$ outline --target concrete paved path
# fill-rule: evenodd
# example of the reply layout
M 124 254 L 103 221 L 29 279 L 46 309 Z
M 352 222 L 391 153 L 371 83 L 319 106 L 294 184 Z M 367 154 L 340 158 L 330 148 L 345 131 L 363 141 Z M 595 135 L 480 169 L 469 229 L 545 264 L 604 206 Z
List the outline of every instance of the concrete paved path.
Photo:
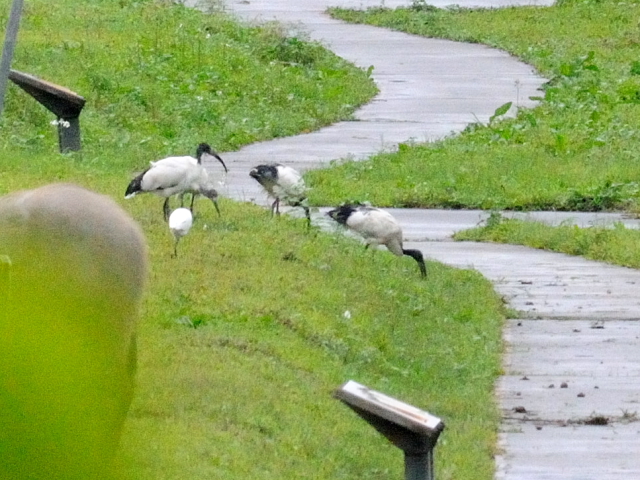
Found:
M 354 113 L 355 121 L 341 122 L 312 133 L 249 145 L 236 152 L 226 152 L 224 158 L 230 168 L 226 189 L 222 194 L 238 199 L 265 202 L 260 186 L 246 174 L 256 164 L 270 161 L 281 162 L 302 171 L 328 165 L 332 160 L 348 158 L 362 159 L 384 150 L 396 149 L 399 142 L 435 140 L 462 130 L 470 123 L 476 121 L 486 122 L 498 107 L 508 102 L 524 107 L 534 105 L 528 97 L 540 95 L 539 87 L 545 80 L 535 74 L 532 68 L 499 51 L 484 46 L 424 38 L 364 25 L 351 25 L 332 19 L 323 13 L 329 5 L 352 6 L 363 8 L 381 5 L 380 0 L 226 0 L 225 5 L 236 15 L 249 22 L 278 20 L 311 39 L 322 42 L 337 54 L 364 69 L 374 66 L 372 76 L 380 91 L 377 98 Z M 409 5 L 410 1 L 391 0 L 383 3 L 388 6 Z
M 507 344 L 503 376 L 497 384 L 497 395 L 503 413 L 496 478 L 506 480 L 561 479 L 640 479 L 640 425 L 636 417 L 640 404 L 640 349 L 636 347 L 640 333 L 640 272 L 562 255 L 514 246 L 451 242 L 452 232 L 474 226 L 488 215 L 481 211 L 392 210 L 403 226 L 408 248 L 419 248 L 430 258 L 462 268 L 475 268 L 488 278 L 522 318 L 508 321 L 504 333 Z M 364 68 L 374 65 L 373 75 L 381 94 L 355 114 L 356 121 L 342 122 L 313 133 L 251 145 L 223 155 L 231 171 L 224 194 L 236 199 L 266 204 L 266 197 L 247 173 L 254 165 L 272 160 L 303 170 L 325 166 L 332 160 L 346 158 L 362 159 L 382 150 L 395 148 L 399 142 L 433 140 L 463 129 L 470 121 L 486 121 L 496 108 L 509 101 L 524 107 L 533 105 L 529 99 L 544 80 L 524 65 L 504 53 L 482 46 L 426 39 L 372 27 L 343 24 L 322 14 L 329 4 L 362 8 L 383 4 L 389 7 L 409 5 L 411 1 L 323 0 L 227 0 L 226 7 L 247 21 L 278 20 L 322 42 L 339 55 Z M 551 223 L 568 222 L 584 225 L 603 224 L 621 221 L 637 227 L 637 222 L 618 215 L 561 214 L 544 213 L 528 215 Z M 471 0 L 454 3 L 465 6 L 499 6 L 517 3 L 509 0 Z M 315 215 L 315 223 L 321 223 L 323 209 Z M 442 6 L 452 2 L 438 0 L 432 4 Z

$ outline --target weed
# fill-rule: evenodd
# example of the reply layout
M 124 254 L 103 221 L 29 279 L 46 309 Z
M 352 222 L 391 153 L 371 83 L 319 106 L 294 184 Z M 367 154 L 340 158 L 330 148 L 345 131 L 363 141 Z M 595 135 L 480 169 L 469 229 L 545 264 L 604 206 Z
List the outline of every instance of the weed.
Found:
M 637 196 L 638 192 L 638 186 L 636 182 L 625 183 L 612 183 L 607 181 L 604 185 L 590 188 L 586 193 L 582 193 L 575 190 L 571 190 L 570 195 L 565 204 L 567 210 L 595 211 L 610 210 L 624 208 L 631 198 Z
M 489 123 L 490 124 L 494 123 L 494 122 L 497 118 L 502 116 L 506 114 L 510 109 L 512 105 L 512 102 L 508 102 L 497 108 L 492 116 L 490 116 Z
M 438 8 L 432 5 L 427 3 L 426 0 L 412 0 L 411 6 L 409 8 L 414 11 L 419 12 L 435 12 L 439 9 Z
M 489 216 L 486 221 L 486 228 L 491 229 L 495 228 L 501 224 L 503 220 L 503 217 L 501 213 L 497 211 L 491 211 L 490 215 Z
M 600 415 L 594 415 L 590 417 L 581 422 L 585 425 L 604 426 L 609 425 L 610 421 L 611 420 L 607 417 Z
M 632 412 L 625 409 L 624 410 L 623 408 L 621 417 L 623 421 L 630 423 L 630 422 L 634 422 L 638 421 L 638 414 L 636 410 Z

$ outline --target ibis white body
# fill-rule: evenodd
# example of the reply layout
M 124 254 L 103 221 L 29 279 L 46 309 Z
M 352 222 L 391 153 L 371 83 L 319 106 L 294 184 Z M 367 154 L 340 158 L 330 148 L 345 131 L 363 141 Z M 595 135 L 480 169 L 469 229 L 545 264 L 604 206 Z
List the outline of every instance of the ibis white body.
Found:
M 426 276 L 426 268 L 422 254 L 419 250 L 404 249 L 402 229 L 394 217 L 389 213 L 381 209 L 364 205 L 344 205 L 326 213 L 333 219 L 357 233 L 363 237 L 367 245 L 383 245 L 394 254 L 398 256 L 408 255 L 415 259 L 419 266 L 422 276 Z
M 149 192 L 165 198 L 181 193 L 199 190 L 199 185 L 208 181 L 208 174 L 202 165 L 198 163 L 196 159 L 190 156 L 183 156 L 179 157 L 169 157 L 161 160 L 150 162 L 150 166 L 139 178 L 139 188 L 125 195 L 125 198 L 130 198 L 139 193 Z
M 307 188 L 303 178 L 299 172 L 293 168 L 280 164 L 275 163 L 259 165 L 251 170 L 250 176 L 258 181 L 270 197 L 274 199 L 272 206 L 272 212 L 279 214 L 279 207 L 280 201 L 291 206 L 299 206 L 303 208 L 310 224 L 310 215 L 308 207 L 306 203 L 306 196 Z
M 177 245 L 181 238 L 189 233 L 193 223 L 193 219 L 192 212 L 186 208 L 178 208 L 172 212 L 169 218 L 169 228 L 175 239 L 174 250 L 174 256 L 177 256 Z
M 54 184 L 32 190 L 17 192 L 0 198 L 0 256 L 4 259 L 0 279 L 0 406 L 0 478 L 103 478 L 97 474 L 106 472 L 132 397 L 136 358 L 135 326 L 147 273 L 147 249 L 143 234 L 134 221 L 110 198 L 71 184 Z
M 212 200 L 219 215 L 219 208 L 217 202 L 217 193 L 207 171 L 201 163 L 202 157 L 207 154 L 215 155 L 227 170 L 222 159 L 213 152 L 207 144 L 202 144 L 198 147 L 197 158 L 189 156 L 176 156 L 150 162 L 150 167 L 132 180 L 125 191 L 125 198 L 131 198 L 140 193 L 152 193 L 164 198 L 163 211 L 166 220 L 169 214 L 169 198 L 175 195 L 183 195 L 187 193 L 193 194 L 191 205 L 193 210 L 193 201 L 196 195 L 201 194 Z M 207 147 L 211 153 L 208 153 Z

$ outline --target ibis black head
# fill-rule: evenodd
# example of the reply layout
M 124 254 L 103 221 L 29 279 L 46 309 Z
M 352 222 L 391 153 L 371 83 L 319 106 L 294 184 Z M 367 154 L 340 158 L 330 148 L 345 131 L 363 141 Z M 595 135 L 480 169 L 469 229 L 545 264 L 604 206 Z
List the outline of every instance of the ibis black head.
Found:
M 212 150 L 209 144 L 205 143 L 200 143 L 197 148 L 196 153 L 196 157 L 200 162 L 201 156 L 205 153 L 212 155 Z
M 262 164 L 264 165 L 259 165 L 253 168 L 250 173 L 250 176 L 258 181 L 261 185 L 265 186 L 265 184 L 272 185 L 276 183 L 278 177 L 277 164 Z
M 357 209 L 359 205 L 349 204 L 345 204 L 327 212 L 327 215 L 342 225 L 346 225 L 348 219 Z
M 125 192 L 125 198 L 129 198 L 133 197 L 137 193 L 142 191 L 142 181 L 145 174 L 150 169 L 148 169 L 143 172 L 134 178 L 129 184 Z
M 426 267 L 424 257 L 421 251 L 412 249 L 403 249 L 403 254 L 412 257 L 418 263 L 421 275 L 424 279 L 427 275 Z
M 196 153 L 196 157 L 199 164 L 201 163 L 203 155 L 206 154 L 215 157 L 222 165 L 225 171 L 225 172 L 229 172 L 224 162 L 220 156 L 213 150 L 209 144 L 205 143 L 200 143 L 197 148 Z

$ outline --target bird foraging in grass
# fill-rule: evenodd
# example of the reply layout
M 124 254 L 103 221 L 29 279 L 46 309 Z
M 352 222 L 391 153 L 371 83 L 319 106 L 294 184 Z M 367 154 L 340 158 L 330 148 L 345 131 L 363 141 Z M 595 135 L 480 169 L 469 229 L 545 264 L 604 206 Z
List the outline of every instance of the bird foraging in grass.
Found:
M 402 229 L 394 217 L 386 211 L 370 206 L 354 204 L 345 204 L 330 211 L 326 214 L 336 221 L 361 235 L 366 242 L 366 249 L 371 245 L 385 245 L 389 251 L 398 256 L 406 255 L 412 257 L 418 264 L 422 278 L 426 276 L 426 267 L 422 251 L 403 248 Z
M 202 164 L 202 160 L 207 158 L 209 156 L 216 158 L 222 165 L 226 174 L 229 172 L 222 158 L 211 148 L 209 144 L 205 143 L 200 143 L 197 148 L 196 153 L 196 160 L 198 164 Z M 181 202 L 181 207 L 185 206 L 184 205 L 184 197 L 185 193 L 191 193 L 192 195 L 190 208 L 193 212 L 193 207 L 194 201 L 196 197 L 200 192 L 194 191 L 185 191 L 179 195 Z M 216 202 L 213 202 L 219 215 L 220 213 Z
M 193 219 L 192 212 L 186 208 L 178 208 L 172 212 L 169 218 L 169 228 L 175 239 L 174 248 L 174 257 L 177 257 L 177 246 L 180 240 L 183 236 L 187 235 L 191 228 L 193 223 Z
M 302 207 L 305 213 L 307 220 L 307 225 L 310 226 L 311 222 L 309 209 L 307 204 L 306 187 L 304 180 L 299 172 L 292 168 L 281 164 L 272 163 L 255 166 L 250 172 L 250 176 L 259 182 L 270 197 L 275 198 L 271 208 L 272 213 L 280 214 L 279 209 L 280 202 L 293 207 Z
M 196 159 L 190 156 L 168 157 L 161 160 L 150 162 L 150 167 L 133 179 L 128 186 L 125 192 L 125 198 L 131 198 L 140 193 L 150 192 L 164 198 L 163 211 L 165 222 L 168 218 L 170 210 L 169 200 L 171 196 L 178 194 L 182 197 L 186 193 L 192 193 L 191 210 L 193 212 L 193 204 L 196 195 L 200 194 L 212 200 L 219 216 L 220 214 L 217 200 L 218 194 L 212 183 L 206 170 L 202 165 L 201 161 L 204 155 L 211 155 L 219 159 L 226 171 L 226 166 L 220 157 L 212 151 L 209 145 L 203 143 L 198 146 Z

